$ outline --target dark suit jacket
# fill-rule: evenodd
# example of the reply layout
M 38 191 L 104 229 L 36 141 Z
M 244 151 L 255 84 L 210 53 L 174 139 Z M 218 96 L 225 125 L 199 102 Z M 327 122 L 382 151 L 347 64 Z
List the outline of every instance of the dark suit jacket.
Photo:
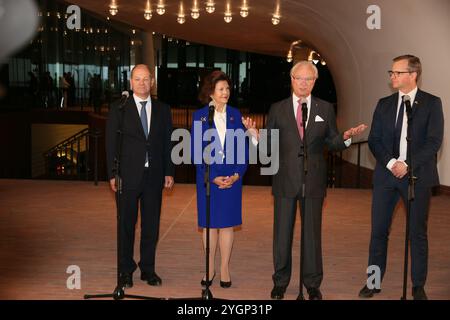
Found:
M 436 162 L 436 156 L 443 140 L 444 124 L 444 120 L 441 99 L 423 91 L 418 90 L 415 100 L 412 107 L 413 113 L 413 124 L 412 143 L 411 150 L 414 161 L 414 173 L 418 178 L 416 185 L 418 187 L 431 187 L 439 184 L 439 180 Z M 398 92 L 390 96 L 380 99 L 374 112 L 371 130 L 369 136 L 369 146 L 377 161 L 374 173 L 374 177 L 373 181 L 374 185 L 383 185 L 387 184 L 392 174 L 386 167 L 387 163 L 393 158 L 394 131 L 398 104 Z
M 110 179 L 115 177 L 114 166 L 114 161 L 118 145 L 118 138 L 117 131 L 119 130 L 121 119 L 123 119 L 123 138 L 122 151 L 120 160 L 121 164 L 121 175 L 124 189 L 134 189 L 138 187 L 143 175 L 146 155 L 148 151 L 149 168 L 152 181 L 155 181 L 155 187 L 163 187 L 164 176 L 174 176 L 174 168 L 171 159 L 171 142 L 172 124 L 170 107 L 162 102 L 152 99 L 150 129 L 148 139 L 146 139 L 142 126 L 139 115 L 133 96 L 130 95 L 122 109 L 119 102 L 112 105 L 108 117 L 106 129 L 106 145 L 108 176 Z
M 273 176 L 272 187 L 272 193 L 276 196 L 291 198 L 295 197 L 300 193 L 303 182 L 303 145 L 297 127 L 293 106 L 292 95 L 289 98 L 273 104 L 270 109 L 266 126 L 270 137 L 270 129 L 279 129 L 279 158 L 280 164 L 278 172 Z M 306 137 L 308 156 L 307 166 L 308 171 L 306 183 L 306 197 L 323 197 L 326 195 L 327 175 L 327 165 L 324 156 L 325 146 L 334 151 L 346 149 L 342 135 L 337 130 L 335 113 L 332 104 L 312 96 L 311 105 L 311 109 L 306 130 Z M 316 122 L 316 116 L 319 116 L 325 121 L 321 122 Z

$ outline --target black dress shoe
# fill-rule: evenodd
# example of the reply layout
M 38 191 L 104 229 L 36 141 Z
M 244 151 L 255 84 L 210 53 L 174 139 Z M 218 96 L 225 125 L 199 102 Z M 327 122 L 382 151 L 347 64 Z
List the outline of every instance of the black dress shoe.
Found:
M 322 300 L 322 295 L 320 289 L 316 288 L 311 288 L 307 289 L 309 297 L 309 300 Z
M 283 287 L 278 286 L 274 286 L 271 292 L 271 298 L 273 299 L 280 300 L 284 298 L 284 294 L 286 289 Z
M 419 286 L 417 287 L 413 287 L 412 292 L 414 300 L 428 300 L 428 298 L 426 294 L 423 286 Z
M 201 286 L 206 287 L 208 282 L 208 287 L 212 285 L 213 279 L 215 278 L 216 274 L 215 272 L 213 276 L 207 283 L 206 279 L 202 279 L 201 282 Z
M 220 286 L 223 288 L 230 288 L 232 284 L 232 281 L 224 282 L 226 281 L 220 281 Z
M 377 288 L 371 289 L 369 289 L 366 284 L 360 291 L 359 293 L 359 297 L 362 298 L 370 298 L 374 296 L 374 294 L 377 294 L 381 292 L 381 289 L 375 289 Z
M 154 286 L 160 286 L 162 285 L 162 281 L 160 277 L 155 273 L 149 274 L 144 272 L 142 273 L 141 274 L 141 280 L 146 281 L 149 285 Z
M 132 273 L 120 273 L 119 278 L 120 286 L 123 288 L 129 288 L 133 287 L 133 284 Z

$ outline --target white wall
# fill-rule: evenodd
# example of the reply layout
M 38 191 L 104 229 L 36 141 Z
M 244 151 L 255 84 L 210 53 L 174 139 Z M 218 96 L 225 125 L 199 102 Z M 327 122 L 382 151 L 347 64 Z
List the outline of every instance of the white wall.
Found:
M 297 24 L 299 39 L 303 39 L 313 44 L 325 58 L 333 75 L 338 95 L 338 123 L 341 130 L 362 122 L 370 126 L 374 109 L 378 99 L 391 94 L 387 72 L 391 67 L 393 58 L 399 55 L 409 53 L 421 57 L 423 68 L 423 75 L 420 88 L 442 98 L 445 119 L 449 119 L 450 91 L 450 0 L 372 0 L 342 0 L 338 1 L 316 0 L 298 4 L 298 10 L 302 16 L 290 15 L 290 23 Z M 439 156 L 438 168 L 442 185 L 450 186 L 450 142 L 448 136 L 450 129 L 447 120 L 444 141 Z M 381 30 L 369 30 L 366 26 L 366 21 L 369 16 L 366 12 L 367 7 L 374 4 L 381 8 Z M 373 169 L 375 161 L 369 150 L 364 150 L 362 160 L 363 166 Z M 367 139 L 368 131 L 360 138 Z

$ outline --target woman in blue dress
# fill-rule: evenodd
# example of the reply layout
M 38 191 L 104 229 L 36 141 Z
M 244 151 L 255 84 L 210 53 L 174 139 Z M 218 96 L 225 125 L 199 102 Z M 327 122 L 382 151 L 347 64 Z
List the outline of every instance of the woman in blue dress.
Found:
M 197 201 L 198 215 L 198 226 L 203 229 L 203 246 L 206 247 L 206 189 L 204 181 L 205 173 L 205 164 L 204 153 L 210 154 L 210 184 L 211 188 L 210 207 L 210 245 L 209 268 L 210 285 L 215 277 L 215 258 L 216 248 L 219 247 L 221 259 L 220 268 L 220 285 L 224 288 L 230 287 L 232 283 L 229 268 L 229 263 L 231 255 L 234 237 L 234 227 L 242 225 L 242 179 L 247 167 L 248 151 L 248 143 L 245 133 L 240 112 L 227 104 L 230 94 L 231 81 L 226 74 L 220 71 L 214 71 L 205 78 L 200 94 L 200 99 L 206 106 L 196 111 L 193 115 L 193 123 L 191 132 L 192 142 L 192 154 L 196 170 Z M 209 105 L 215 106 L 212 126 L 210 131 L 209 118 Z M 206 285 L 205 276 L 200 284 Z

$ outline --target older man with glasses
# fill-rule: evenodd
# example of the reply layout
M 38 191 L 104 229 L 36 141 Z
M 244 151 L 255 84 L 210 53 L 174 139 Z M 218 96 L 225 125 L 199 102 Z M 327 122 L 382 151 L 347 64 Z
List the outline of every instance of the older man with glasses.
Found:
M 279 130 L 279 171 L 273 176 L 272 185 L 272 192 L 274 196 L 274 223 L 273 246 L 274 272 L 272 277 L 274 286 L 271 292 L 271 299 L 282 299 L 290 281 L 292 268 L 292 242 L 298 202 L 300 205 L 304 260 L 301 270 L 304 274 L 303 283 L 307 290 L 310 300 L 322 300 L 322 294 L 320 288 L 323 276 L 321 237 L 322 209 L 327 183 L 327 167 L 324 155 L 324 148 L 335 151 L 342 150 L 349 146 L 351 142 L 350 138 L 364 131 L 368 127 L 363 124 L 339 134 L 337 129 L 335 112 L 332 104 L 312 96 L 311 93 L 318 77 L 318 71 L 314 64 L 307 61 L 300 61 L 291 68 L 291 81 L 292 95 L 287 98 L 272 105 L 270 109 L 266 126 L 270 142 L 272 130 Z M 247 118 L 243 123 L 257 139 L 258 133 L 252 120 Z M 303 299 L 302 289 L 297 299 Z M 304 163 L 306 163 L 307 175 L 305 176 Z M 307 150 L 307 159 L 306 161 L 305 145 Z

